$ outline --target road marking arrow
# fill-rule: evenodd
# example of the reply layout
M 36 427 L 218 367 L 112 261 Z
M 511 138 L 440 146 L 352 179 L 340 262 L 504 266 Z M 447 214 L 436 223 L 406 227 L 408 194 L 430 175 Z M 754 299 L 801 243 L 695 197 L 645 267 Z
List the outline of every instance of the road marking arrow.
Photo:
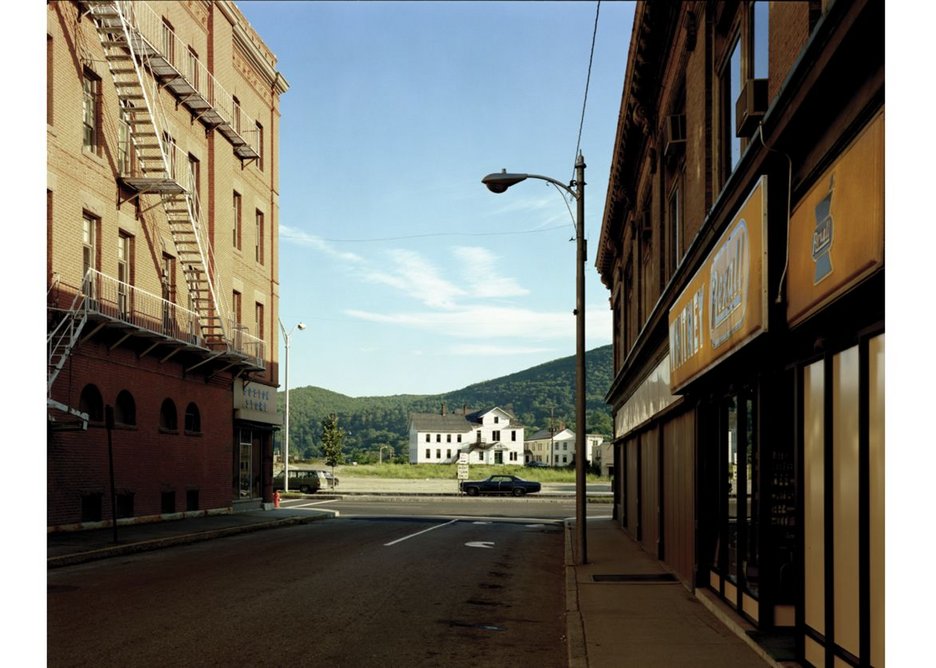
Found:
M 464 544 L 469 547 L 481 548 L 492 549 L 495 543 L 491 541 L 474 541 Z

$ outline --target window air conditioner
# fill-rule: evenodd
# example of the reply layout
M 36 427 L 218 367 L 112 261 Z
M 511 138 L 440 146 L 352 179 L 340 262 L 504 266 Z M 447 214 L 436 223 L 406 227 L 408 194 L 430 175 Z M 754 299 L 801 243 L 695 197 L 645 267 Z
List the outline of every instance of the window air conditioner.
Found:
M 767 108 L 767 79 L 747 79 L 736 102 L 736 137 L 750 137 L 755 131 Z
M 664 150 L 664 156 L 668 158 L 680 150 L 684 150 L 686 142 L 686 120 L 684 114 L 669 115 L 666 120 L 666 136 Z

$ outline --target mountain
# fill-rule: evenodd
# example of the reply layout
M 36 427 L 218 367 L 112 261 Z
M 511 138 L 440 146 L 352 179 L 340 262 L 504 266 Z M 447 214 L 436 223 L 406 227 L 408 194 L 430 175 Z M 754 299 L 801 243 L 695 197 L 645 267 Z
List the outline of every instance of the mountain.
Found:
M 340 427 L 347 433 L 344 440 L 346 460 L 364 463 L 377 460 L 381 445 L 391 447 L 397 461 L 405 461 L 408 454 L 408 420 L 411 412 L 440 412 L 444 401 L 447 412 L 460 412 L 465 406 L 470 411 L 497 406 L 511 412 L 525 428 L 527 437 L 539 429 L 548 427 L 551 419 L 557 426 L 562 423 L 575 430 L 575 355 L 538 365 L 526 370 L 442 394 L 428 395 L 399 395 L 355 398 L 313 386 L 290 389 L 290 455 L 313 459 L 321 455 L 321 419 L 331 413 L 338 415 Z M 613 380 L 612 347 L 608 345 L 586 352 L 586 431 L 611 437 L 612 425 L 610 411 L 603 398 Z M 281 392 L 278 404 L 281 411 L 286 401 Z

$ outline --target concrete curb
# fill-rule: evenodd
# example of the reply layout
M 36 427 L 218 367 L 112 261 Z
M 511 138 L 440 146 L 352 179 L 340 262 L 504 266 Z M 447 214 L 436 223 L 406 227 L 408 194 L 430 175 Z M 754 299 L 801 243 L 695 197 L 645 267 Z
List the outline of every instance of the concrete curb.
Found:
M 588 668 L 587 647 L 585 639 L 584 623 L 579 606 L 578 595 L 577 577 L 573 552 L 572 521 L 565 521 L 565 576 L 566 598 L 566 632 L 568 663 L 569 668 Z
M 270 521 L 196 532 L 113 546 L 71 554 L 47 558 L 47 568 L 50 569 L 79 564 L 97 560 L 155 550 L 219 538 L 232 535 L 307 523 L 333 517 L 328 514 L 315 515 L 304 517 L 293 517 Z

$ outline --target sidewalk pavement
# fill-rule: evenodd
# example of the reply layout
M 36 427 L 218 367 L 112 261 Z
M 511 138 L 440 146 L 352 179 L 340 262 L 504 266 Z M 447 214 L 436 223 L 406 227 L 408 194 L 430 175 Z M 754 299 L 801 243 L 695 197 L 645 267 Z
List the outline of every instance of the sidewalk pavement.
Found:
M 790 667 L 799 664 L 775 660 L 745 632 L 751 629 L 714 597 L 699 589 L 694 595 L 664 570 L 657 560 L 642 550 L 611 518 L 589 519 L 587 530 L 588 564 L 575 565 L 574 522 L 566 523 L 565 557 L 566 611 L 569 668 L 668 667 Z M 332 518 L 333 512 L 281 508 L 232 513 L 205 514 L 164 521 L 118 525 L 115 544 L 112 527 L 72 532 L 52 532 L 47 535 L 47 565 L 49 569 L 248 532 Z M 387 490 L 387 494 L 400 495 L 399 490 Z M 341 491 L 351 494 L 352 485 Z

